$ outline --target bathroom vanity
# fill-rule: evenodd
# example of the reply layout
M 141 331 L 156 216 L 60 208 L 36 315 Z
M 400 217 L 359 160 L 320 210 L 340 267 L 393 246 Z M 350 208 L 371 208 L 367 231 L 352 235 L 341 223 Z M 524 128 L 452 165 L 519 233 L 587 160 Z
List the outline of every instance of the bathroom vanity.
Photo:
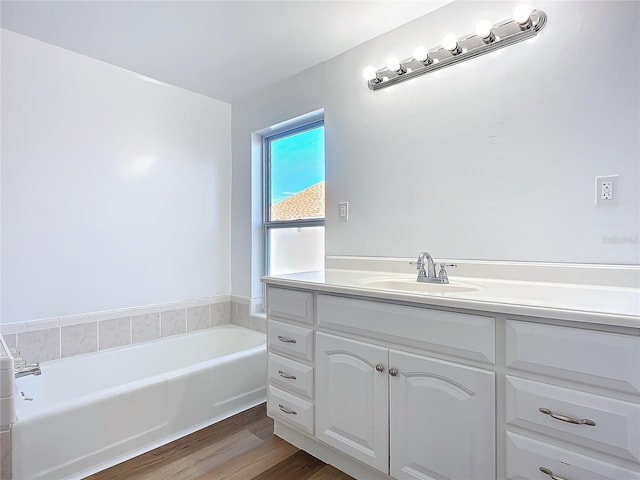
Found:
M 532 282 L 457 277 L 450 289 L 414 287 L 406 274 L 348 270 L 329 270 L 315 273 L 266 277 L 269 362 L 268 413 L 275 419 L 275 433 L 291 443 L 359 479 L 548 479 L 561 480 L 640 479 L 640 315 L 640 292 L 637 288 Z M 517 290 L 532 293 L 534 298 L 518 303 Z M 607 306 L 604 298 L 615 298 L 615 307 Z M 587 305 L 582 311 L 570 302 L 582 302 Z

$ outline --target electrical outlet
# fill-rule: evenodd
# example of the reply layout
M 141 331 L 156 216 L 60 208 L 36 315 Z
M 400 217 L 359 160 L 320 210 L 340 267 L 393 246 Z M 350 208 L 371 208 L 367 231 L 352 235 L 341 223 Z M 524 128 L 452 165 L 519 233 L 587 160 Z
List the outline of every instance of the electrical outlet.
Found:
M 595 205 L 599 207 L 606 206 L 617 206 L 618 188 L 618 175 L 611 175 L 609 176 L 601 176 L 595 177 Z

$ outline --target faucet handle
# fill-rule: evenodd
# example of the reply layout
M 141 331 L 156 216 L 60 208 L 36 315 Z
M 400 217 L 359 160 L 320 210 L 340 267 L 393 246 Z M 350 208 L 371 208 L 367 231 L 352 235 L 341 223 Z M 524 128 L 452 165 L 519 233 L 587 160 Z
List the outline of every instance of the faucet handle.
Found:
M 446 271 L 446 267 L 457 267 L 457 264 L 451 264 L 441 263 L 440 266 L 440 270 L 438 276 L 439 279 L 441 279 L 442 283 L 448 283 L 448 275 Z
M 428 276 L 426 271 L 424 262 L 420 261 L 415 261 L 417 262 L 410 262 L 410 265 L 416 265 L 416 270 L 418 270 L 418 279 L 425 278 Z
M 415 265 L 417 270 L 424 270 L 424 262 L 416 261 L 412 261 L 408 263 L 411 265 Z

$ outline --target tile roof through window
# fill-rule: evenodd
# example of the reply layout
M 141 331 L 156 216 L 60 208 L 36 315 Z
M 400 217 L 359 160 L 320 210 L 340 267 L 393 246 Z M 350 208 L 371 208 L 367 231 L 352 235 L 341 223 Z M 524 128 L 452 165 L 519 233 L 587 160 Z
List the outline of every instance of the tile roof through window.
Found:
M 325 195 L 325 182 L 322 181 L 285 199 L 271 206 L 271 221 L 286 220 L 291 220 L 309 218 L 323 218 L 325 213 L 325 207 L 324 203 Z

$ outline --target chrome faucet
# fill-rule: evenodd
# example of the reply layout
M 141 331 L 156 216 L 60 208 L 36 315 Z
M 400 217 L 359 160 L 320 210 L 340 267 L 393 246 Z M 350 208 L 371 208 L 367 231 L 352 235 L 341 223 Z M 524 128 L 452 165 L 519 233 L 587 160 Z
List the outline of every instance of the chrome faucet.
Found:
M 424 251 L 419 254 L 416 262 L 410 262 L 410 264 L 415 265 L 418 271 L 417 281 L 424 283 L 431 283 L 448 284 L 449 282 L 447 273 L 445 267 L 455 267 L 458 265 L 441 263 L 440 266 L 440 272 L 436 277 L 435 268 L 435 262 L 429 253 Z M 426 271 L 425 268 L 425 262 L 426 264 Z
M 24 365 L 15 369 L 15 378 L 20 378 L 29 375 L 41 375 L 41 369 L 38 363 L 33 364 Z
M 428 282 L 430 278 L 431 280 L 436 278 L 435 271 L 435 264 L 433 259 L 429 253 L 425 252 L 421 252 L 418 257 L 416 262 L 411 262 L 411 264 L 415 264 L 418 272 L 417 282 Z M 427 269 L 425 272 L 425 262 L 426 261 Z

